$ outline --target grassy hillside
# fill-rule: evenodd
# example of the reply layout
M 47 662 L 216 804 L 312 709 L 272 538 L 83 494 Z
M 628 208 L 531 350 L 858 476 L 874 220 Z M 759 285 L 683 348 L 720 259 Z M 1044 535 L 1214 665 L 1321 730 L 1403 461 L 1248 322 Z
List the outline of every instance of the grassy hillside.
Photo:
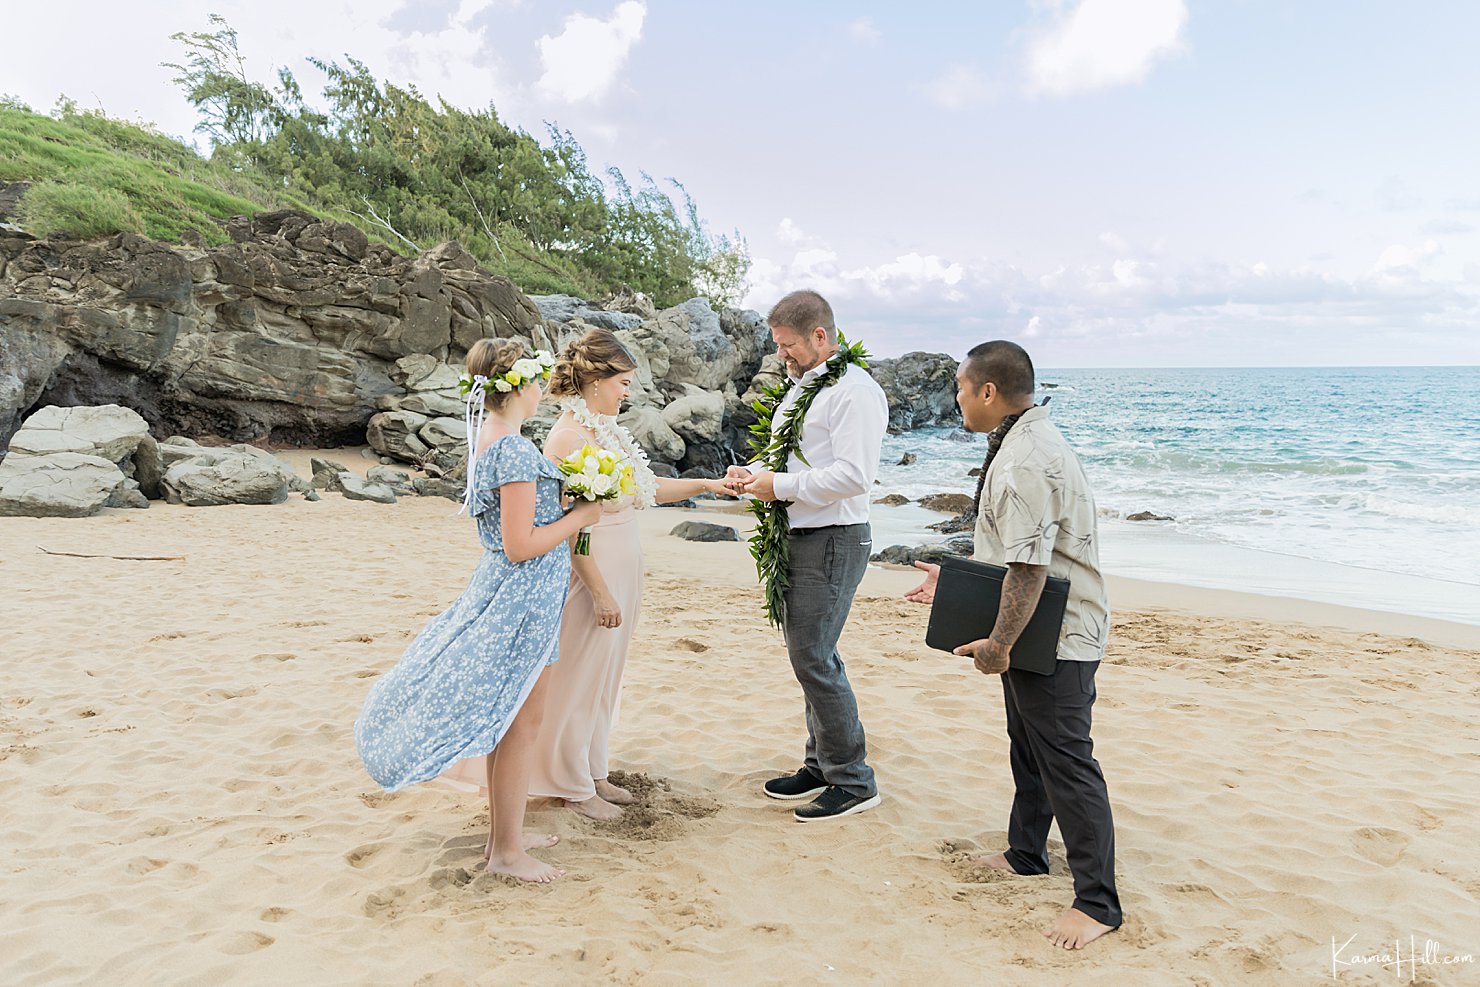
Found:
M 185 230 L 194 229 L 208 245 L 228 242 L 218 221 L 263 210 L 293 207 L 318 215 L 326 214 L 313 203 L 280 191 L 274 192 L 263 181 L 202 158 L 193 148 L 144 128 L 91 113 L 67 113 L 58 119 L 10 106 L 0 108 L 0 182 L 35 182 L 25 195 L 18 220 L 27 230 L 40 235 L 56 232 L 85 237 L 128 231 L 167 241 L 178 241 Z

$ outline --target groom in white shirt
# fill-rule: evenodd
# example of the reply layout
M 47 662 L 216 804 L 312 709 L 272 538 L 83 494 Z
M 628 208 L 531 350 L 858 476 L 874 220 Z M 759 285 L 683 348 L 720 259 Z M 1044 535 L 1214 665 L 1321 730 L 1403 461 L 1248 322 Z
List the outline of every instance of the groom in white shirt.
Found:
M 727 475 L 734 487 L 763 501 L 789 502 L 789 573 L 783 629 L 792 667 L 804 694 L 807 737 L 804 764 L 796 773 L 765 782 L 764 794 L 779 800 L 812 800 L 794 810 L 794 818 L 804 822 L 831 819 L 866 811 L 880 803 L 873 771 L 866 763 L 866 737 L 837 645 L 871 552 L 869 505 L 889 415 L 884 391 L 863 368 L 850 364 L 839 380 L 816 394 L 801 426 L 800 457 L 791 455 L 783 472 L 773 473 L 759 464 L 731 467 Z M 799 290 L 786 296 L 769 312 L 768 323 L 793 385 L 773 415 L 773 432 L 786 419 L 805 385 L 823 373 L 840 350 L 831 306 L 819 293 Z

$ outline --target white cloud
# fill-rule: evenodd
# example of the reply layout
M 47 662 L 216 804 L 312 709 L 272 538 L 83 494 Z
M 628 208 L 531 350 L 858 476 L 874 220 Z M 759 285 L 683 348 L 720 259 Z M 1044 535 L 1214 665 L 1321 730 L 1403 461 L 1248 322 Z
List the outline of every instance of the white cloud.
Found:
M 1390 246 L 1370 273 L 1343 277 L 1306 268 L 1278 269 L 1266 262 L 1174 264 L 1143 255 L 1035 271 L 988 259 L 951 258 L 913 252 L 871 264 L 851 264 L 818 238 L 804 235 L 791 224 L 799 239 L 788 259 L 756 257 L 747 305 L 764 310 L 790 290 L 809 286 L 827 296 L 851 337 L 863 338 L 873 351 L 886 357 L 919 348 L 960 354 L 976 342 L 995 337 L 1031 339 L 1050 365 L 1276 365 L 1395 362 L 1394 342 L 1420 327 L 1458 356 L 1480 357 L 1480 341 L 1471 338 L 1480 313 L 1480 265 L 1468 269 L 1464 279 L 1438 280 L 1423 271 L 1440 252 L 1437 243 Z
M 975 67 L 967 65 L 950 66 L 943 74 L 923 86 L 925 93 L 931 101 L 948 110 L 960 110 L 986 101 L 991 95 L 990 87 L 979 71 Z
M 1031 38 L 1027 60 L 1027 87 L 1030 93 L 1058 96 L 1143 81 L 1155 61 L 1182 50 L 1181 33 L 1189 17 L 1183 0 L 1081 0 L 1068 12 L 1059 11 L 1053 23 Z
M 1395 272 L 1408 271 L 1416 272 L 1441 253 L 1440 245 L 1435 240 L 1429 239 L 1416 248 L 1400 243 L 1391 245 L 1381 252 L 1374 267 L 1374 274 L 1387 275 Z
M 641 38 L 647 5 L 637 0 L 626 0 L 618 5 L 606 21 L 582 14 L 568 16 L 559 35 L 541 37 L 537 42 L 540 60 L 544 71 L 536 86 L 542 93 L 568 103 L 599 100 L 610 90 L 633 47 Z
M 882 39 L 882 34 L 873 22 L 871 17 L 862 17 L 848 24 L 848 35 L 854 41 L 861 44 L 870 45 L 876 44 Z
M 398 29 L 406 0 L 358 0 L 351 17 L 337 4 L 274 2 L 225 5 L 224 13 L 237 33 L 249 78 L 274 85 L 276 69 L 287 66 L 299 80 L 311 102 L 317 99 L 323 76 L 305 62 L 305 55 L 343 62 L 347 54 L 365 63 L 376 77 L 403 86 L 414 85 L 430 99 L 440 95 L 459 107 L 483 107 L 495 101 L 502 116 L 508 113 L 517 88 L 510 80 L 487 32 L 487 13 L 498 0 L 465 0 L 421 21 L 421 29 Z M 145 18 L 129 6 L 93 4 L 84 18 L 58 17 L 44 5 L 18 6 L 6 27 L 29 42 L 6 53 L 13 78 L 24 81 L 19 91 L 38 111 L 49 109 L 58 92 L 66 92 L 87 107 L 101 106 L 110 114 L 153 121 L 167 132 L 188 137 L 198 118 L 169 79 L 176 73 L 158 64 L 182 60 L 182 49 L 167 36 L 175 29 L 187 32 L 212 30 L 200 5 L 161 0 Z M 7 82 L 0 90 L 16 89 Z

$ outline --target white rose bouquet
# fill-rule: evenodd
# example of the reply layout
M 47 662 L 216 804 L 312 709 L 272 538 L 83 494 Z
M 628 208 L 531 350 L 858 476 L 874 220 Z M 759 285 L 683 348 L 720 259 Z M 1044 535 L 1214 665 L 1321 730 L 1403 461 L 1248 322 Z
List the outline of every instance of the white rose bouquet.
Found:
M 636 490 L 634 469 L 630 461 L 616 453 L 586 444 L 558 464 L 558 468 L 567 477 L 564 488 L 569 496 L 592 501 L 608 501 L 635 494 Z M 582 529 L 578 536 L 574 550 L 576 554 L 588 555 L 590 550 L 589 529 Z

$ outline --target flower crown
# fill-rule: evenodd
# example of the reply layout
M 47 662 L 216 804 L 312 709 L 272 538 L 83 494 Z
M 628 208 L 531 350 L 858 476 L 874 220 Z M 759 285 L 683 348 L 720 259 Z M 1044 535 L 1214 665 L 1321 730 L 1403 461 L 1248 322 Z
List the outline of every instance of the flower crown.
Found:
M 548 350 L 538 350 L 533 358 L 527 357 L 516 360 L 507 372 L 490 378 L 484 375 L 463 375 L 458 382 L 460 394 L 468 396 L 475 390 L 486 392 L 491 389 L 499 393 L 509 393 L 536 379 L 549 380 L 556 360 Z

